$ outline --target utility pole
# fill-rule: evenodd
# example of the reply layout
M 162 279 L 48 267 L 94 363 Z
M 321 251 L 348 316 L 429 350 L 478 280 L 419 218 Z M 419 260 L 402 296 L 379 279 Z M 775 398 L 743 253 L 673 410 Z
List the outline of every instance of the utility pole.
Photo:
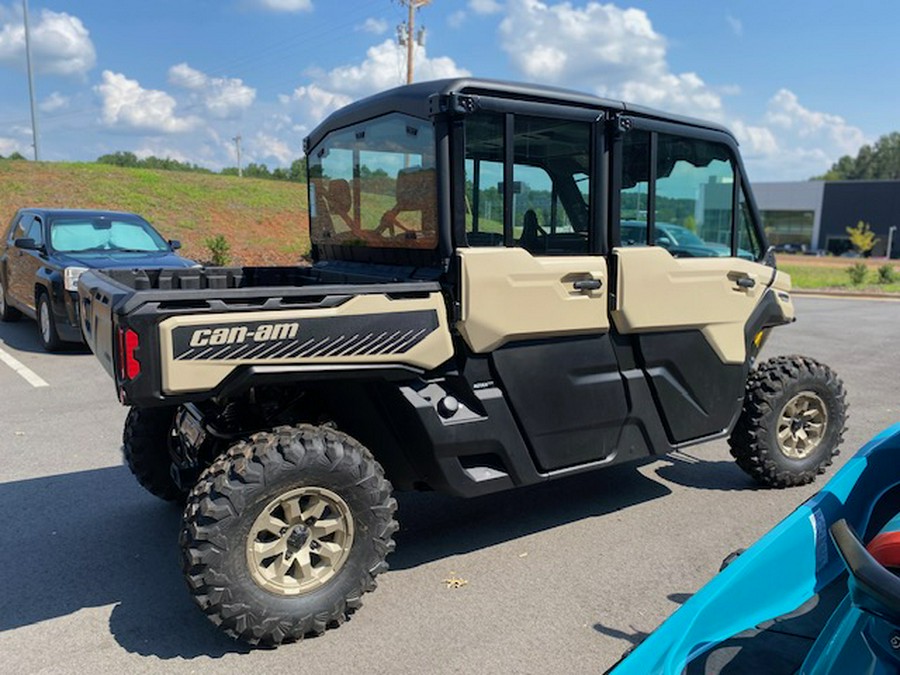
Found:
M 25 39 L 27 73 L 29 88 L 30 105 L 32 125 L 34 157 L 35 161 L 39 161 L 39 143 L 38 122 L 36 112 L 34 86 L 31 56 L 31 50 L 30 41 L 28 1 L 23 0 L 24 27 Z
M 239 133 L 237 136 L 232 139 L 236 145 L 236 150 L 238 169 L 238 176 L 242 177 L 241 148 L 241 142 L 242 138 Z
M 414 26 L 415 11 L 431 2 L 431 0 L 400 0 L 401 4 L 406 5 L 408 9 L 408 19 L 405 25 L 398 26 L 398 36 L 401 46 L 405 44 L 407 48 L 407 84 L 412 84 L 414 75 L 414 47 L 417 42 L 420 46 L 424 46 L 425 33 L 424 29 L 420 29 L 419 33 L 416 37 Z

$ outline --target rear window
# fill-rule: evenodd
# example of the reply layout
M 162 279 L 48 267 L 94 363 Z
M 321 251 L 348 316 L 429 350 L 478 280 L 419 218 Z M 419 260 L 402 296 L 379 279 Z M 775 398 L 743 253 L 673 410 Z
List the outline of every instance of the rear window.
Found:
M 338 244 L 346 246 L 432 249 L 437 245 L 437 185 L 433 128 L 429 122 L 399 114 L 391 114 L 328 134 L 324 140 L 310 152 L 309 160 L 312 243 L 320 245 Z

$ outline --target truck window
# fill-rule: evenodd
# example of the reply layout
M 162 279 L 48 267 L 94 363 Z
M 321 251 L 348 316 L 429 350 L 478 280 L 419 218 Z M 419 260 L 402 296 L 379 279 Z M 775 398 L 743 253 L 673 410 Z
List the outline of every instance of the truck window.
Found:
M 735 169 L 730 149 L 724 144 L 683 136 L 639 130 L 627 132 L 623 140 L 622 187 L 620 198 L 620 235 L 622 247 L 651 244 L 665 248 L 675 257 L 724 257 L 732 254 L 732 233 Z M 754 258 L 753 253 L 739 246 L 738 256 Z M 656 151 L 655 167 L 650 165 L 654 143 Z
M 513 122 L 513 177 L 510 204 L 504 204 L 504 116 L 480 112 L 466 119 L 466 220 L 467 242 L 469 246 L 502 246 L 506 240 L 536 255 L 579 255 L 589 253 L 588 232 L 590 192 L 588 176 L 590 161 L 590 123 L 517 115 Z M 511 215 L 512 227 L 507 237 L 504 232 L 504 215 L 508 210 Z
M 391 114 L 331 133 L 309 153 L 311 236 L 313 244 L 337 244 L 351 246 L 434 249 L 437 244 L 437 200 L 434 139 L 432 127 L 428 122 L 399 114 Z

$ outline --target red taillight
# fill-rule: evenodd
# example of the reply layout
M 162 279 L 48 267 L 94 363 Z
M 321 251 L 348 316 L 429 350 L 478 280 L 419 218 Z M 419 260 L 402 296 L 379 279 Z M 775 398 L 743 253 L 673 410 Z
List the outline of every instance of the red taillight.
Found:
M 135 352 L 139 347 L 139 337 L 133 330 L 119 328 L 118 335 L 119 340 L 118 361 L 120 379 L 124 380 L 126 379 L 131 380 L 141 373 L 141 364 L 135 356 Z

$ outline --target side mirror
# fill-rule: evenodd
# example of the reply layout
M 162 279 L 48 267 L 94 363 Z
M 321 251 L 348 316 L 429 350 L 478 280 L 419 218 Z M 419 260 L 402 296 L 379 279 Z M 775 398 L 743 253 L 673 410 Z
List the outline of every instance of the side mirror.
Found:
M 35 251 L 42 249 L 37 244 L 33 238 L 19 238 L 14 240 L 14 246 L 20 249 L 25 250 L 37 250 Z
M 666 247 L 670 246 L 672 243 L 671 239 L 667 237 L 663 236 L 656 239 L 656 243 L 661 246 Z
M 168 243 L 170 248 L 174 251 L 182 248 L 182 243 L 178 240 L 169 240 Z

